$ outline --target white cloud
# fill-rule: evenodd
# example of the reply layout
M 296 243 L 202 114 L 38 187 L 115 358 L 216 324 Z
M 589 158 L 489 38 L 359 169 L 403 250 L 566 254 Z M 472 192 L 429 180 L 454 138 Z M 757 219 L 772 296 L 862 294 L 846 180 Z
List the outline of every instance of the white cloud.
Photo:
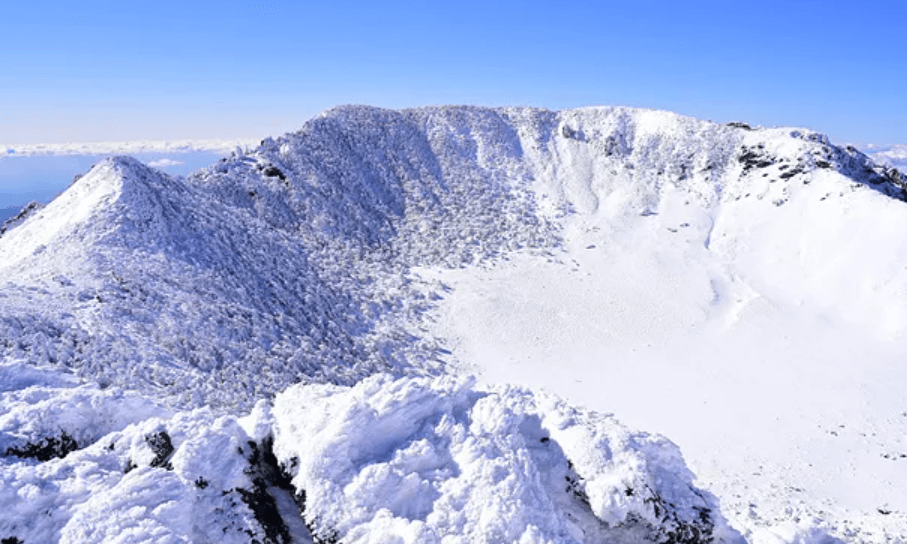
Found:
M 870 144 L 862 147 L 863 151 L 867 153 L 874 160 L 879 163 L 903 169 L 907 167 L 907 144 L 881 145 Z
M 150 153 L 179 153 L 205 151 L 228 153 L 238 148 L 248 148 L 258 146 L 258 139 L 226 139 L 224 140 L 175 140 L 153 141 L 99 142 L 80 142 L 57 144 L 40 144 L 0 145 L 0 157 L 7 156 L 92 155 L 104 155 Z
M 158 160 L 147 163 L 149 167 L 158 168 L 165 168 L 185 164 L 181 161 L 179 161 L 168 158 L 165 158 Z

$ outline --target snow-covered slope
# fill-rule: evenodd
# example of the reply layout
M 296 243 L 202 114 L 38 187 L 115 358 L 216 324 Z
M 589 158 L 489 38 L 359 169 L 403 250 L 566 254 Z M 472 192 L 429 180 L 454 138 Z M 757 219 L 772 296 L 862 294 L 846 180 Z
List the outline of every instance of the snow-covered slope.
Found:
M 897 474 L 903 474 L 905 375 L 898 358 L 907 338 L 907 241 L 906 180 L 901 173 L 811 131 L 718 125 L 665 112 L 600 107 L 567 111 L 458 107 L 395 111 L 343 106 L 314 118 L 301 130 L 240 153 L 188 178 L 173 178 L 126 157 L 104 160 L 47 207 L 26 213 L 0 235 L 0 358 L 14 365 L 49 365 L 111 390 L 131 389 L 158 407 L 241 412 L 299 381 L 351 386 L 376 373 L 437 376 L 467 368 L 485 381 L 548 387 L 562 396 L 677 439 L 705 485 L 716 491 L 731 519 L 752 540 L 824 539 L 824 530 L 856 541 L 907 538 L 907 498 Z M 432 418 L 429 457 L 410 450 L 411 428 L 393 448 L 368 429 L 381 423 L 350 409 L 337 388 L 289 389 L 274 406 L 287 419 L 274 425 L 280 461 L 298 459 L 292 482 L 321 498 L 307 510 L 344 541 L 364 538 L 369 528 L 419 539 L 426 535 L 526 535 L 527 541 L 595 540 L 595 523 L 648 518 L 637 508 L 587 495 L 594 518 L 550 496 L 551 467 L 571 462 L 587 481 L 603 461 L 579 469 L 582 452 L 550 433 L 560 450 L 544 453 L 511 430 L 529 419 L 553 430 L 564 409 L 513 391 L 492 394 L 493 406 L 513 412 L 484 430 L 464 423 L 462 413 L 484 404 L 439 384 L 418 398 L 416 416 L 401 398 L 380 391 L 391 379 L 353 392 L 366 407 L 389 395 L 388 418 Z M 521 506 L 475 525 L 484 501 L 471 506 L 465 490 L 501 485 L 493 474 L 469 475 L 457 459 L 469 459 L 476 470 L 518 474 L 500 492 Z M 338 467 L 308 464 L 292 444 L 310 438 L 291 426 L 337 441 L 318 455 L 336 458 Z M 381 502 L 363 504 L 353 485 L 387 486 Z M 355 445 L 330 418 L 343 419 L 374 438 Z M 690 481 L 679 461 L 663 461 L 665 476 Z M 624 542 L 672 531 L 652 520 L 650 536 L 610 535 Z M 544 510 L 550 517 L 501 528 L 499 518 L 535 520 Z M 430 505 L 406 492 L 419 489 L 438 498 Z M 349 457 L 348 449 L 377 448 L 369 457 Z M 525 492 L 541 503 L 520 502 L 508 493 Z M 288 395 L 306 400 L 300 407 L 281 403 Z M 281 446 L 280 428 L 296 441 Z M 445 501 L 459 503 L 453 519 Z
M 202 189 L 150 169 L 131 159 L 115 158 L 100 163 L 58 199 L 3 235 L 0 271 L 8 282 L 2 293 L 4 309 L 0 322 L 7 356 L 63 364 L 101 383 L 159 390 L 156 394 L 186 406 L 249 404 L 257 397 L 266 396 L 306 376 L 343 383 L 392 365 L 379 344 L 367 338 L 373 323 L 395 297 L 364 293 L 368 271 L 332 275 L 315 261 L 326 258 L 294 233 L 273 227 L 247 211 L 218 201 Z M 342 252 L 327 255 L 338 259 Z M 391 277 L 383 283 L 398 283 Z

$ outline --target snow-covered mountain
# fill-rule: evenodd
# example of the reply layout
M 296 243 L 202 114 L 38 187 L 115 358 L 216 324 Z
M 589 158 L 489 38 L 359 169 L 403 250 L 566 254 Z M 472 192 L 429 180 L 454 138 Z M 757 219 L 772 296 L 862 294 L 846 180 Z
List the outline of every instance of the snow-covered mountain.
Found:
M 382 542 L 394 535 L 408 542 L 735 541 L 721 511 L 749 541 L 822 541 L 833 537 L 872 542 L 907 538 L 907 496 L 896 478 L 907 458 L 904 378 L 899 359 L 907 332 L 906 177 L 810 130 L 719 125 L 663 112 L 612 107 L 562 111 L 454 107 L 396 111 L 342 106 L 314 118 L 298 132 L 265 142 L 186 178 L 171 177 L 126 157 L 102 161 L 47 207 L 30 209 L 7 224 L 0 237 L 0 352 L 6 415 L 0 417 L 4 503 L 24 498 L 23 506 L 0 515 L 0 530 L 22 540 L 102 541 L 123 526 L 142 534 L 209 542 L 221 529 L 261 541 L 321 541 Z M 671 442 L 628 431 L 605 416 L 498 382 L 547 387 L 567 399 L 678 439 L 700 480 L 695 481 Z M 848 489 L 825 481 L 840 477 L 869 487 L 851 502 L 839 499 Z M 854 436 L 828 448 L 827 435 L 852 425 Z M 478 372 L 483 385 L 448 376 Z M 139 491 L 165 484 L 166 494 Z M 832 471 L 853 465 L 852 476 Z

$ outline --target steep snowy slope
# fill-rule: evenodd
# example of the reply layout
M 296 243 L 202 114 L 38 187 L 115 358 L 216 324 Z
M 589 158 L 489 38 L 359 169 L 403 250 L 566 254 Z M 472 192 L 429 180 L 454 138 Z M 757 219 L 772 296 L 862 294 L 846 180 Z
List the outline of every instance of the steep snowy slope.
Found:
M 489 145 L 487 162 L 475 161 L 475 141 L 444 134 L 432 139 L 411 119 L 398 113 L 350 108 L 312 121 L 299 133 L 278 142 L 268 141 L 253 155 L 235 157 L 187 180 L 169 177 L 129 159 L 114 158 L 95 167 L 52 204 L 0 237 L 0 272 L 7 280 L 0 323 L 8 355 L 64 362 L 99 381 L 141 388 L 164 388 L 169 399 L 188 407 L 203 403 L 246 406 L 306 377 L 345 384 L 381 369 L 410 373 L 434 369 L 437 351 L 407 331 L 428 301 L 409 286 L 405 271 L 413 261 L 454 266 L 517 247 L 551 245 L 553 228 L 539 224 L 529 196 L 496 160 L 514 152 L 512 141 L 502 140 L 500 151 Z M 483 135 L 506 127 L 498 114 L 470 111 Z M 482 127 L 482 118 L 501 126 Z
M 342 383 L 393 365 L 390 357 L 382 358 L 381 345 L 367 340 L 372 324 L 398 296 L 366 292 L 367 270 L 358 275 L 354 265 L 343 275 L 331 275 L 312 262 L 322 257 L 311 246 L 282 229 L 275 229 L 253 215 L 223 203 L 181 180 L 152 170 L 129 158 L 114 158 L 100 164 L 55 201 L 0 238 L 4 257 L 0 269 L 7 283 L 2 292 L 4 311 L 0 320 L 7 356 L 66 365 L 102 384 L 114 383 L 140 389 L 156 389 L 155 395 L 186 406 L 248 404 L 307 376 Z M 384 281 L 393 288 L 396 279 Z
M 868 163 L 857 151 L 833 147 L 819 134 L 789 130 L 734 130 L 662 113 L 603 110 L 563 115 L 560 133 L 572 135 L 537 149 L 526 146 L 528 158 L 541 166 L 533 190 L 555 210 L 571 209 L 561 221 L 564 245 L 551 259 L 520 256 L 486 271 L 426 269 L 423 276 L 451 287 L 433 329 L 465 366 L 481 370 L 486 380 L 548 388 L 599 410 L 613 410 L 638 427 L 659 430 L 678 441 L 702 481 L 717 491 L 741 526 L 759 527 L 787 519 L 823 519 L 842 536 L 857 539 L 905 538 L 907 498 L 902 484 L 907 454 L 903 354 L 907 329 L 907 250 L 902 235 L 907 225 L 900 173 Z
M 53 366 L 104 387 L 130 388 L 162 405 L 183 409 L 244 410 L 299 381 L 353 385 L 371 374 L 438 375 L 461 367 L 479 372 L 484 381 L 549 387 L 563 397 L 677 439 L 704 483 L 717 492 L 734 522 L 752 539 L 771 539 L 779 523 L 798 520 L 806 526 L 777 537 L 823 539 L 820 526 L 841 537 L 870 542 L 907 538 L 907 496 L 898 482 L 905 463 L 904 373 L 899 362 L 907 331 L 907 263 L 905 178 L 898 172 L 810 131 L 718 125 L 663 112 L 607 107 L 558 112 L 530 109 L 434 108 L 398 111 L 343 106 L 315 118 L 300 130 L 185 178 L 170 177 L 125 157 L 101 162 L 50 205 L 26 214 L 0 236 L 0 361 Z M 296 482 L 306 488 L 328 485 L 323 506 L 337 504 L 330 530 L 363 531 L 342 509 L 361 512 L 362 504 L 336 502 L 334 473 L 314 471 Z M 372 514 L 405 532 L 410 530 L 377 509 Z M 404 506 L 385 505 L 397 518 L 410 515 Z

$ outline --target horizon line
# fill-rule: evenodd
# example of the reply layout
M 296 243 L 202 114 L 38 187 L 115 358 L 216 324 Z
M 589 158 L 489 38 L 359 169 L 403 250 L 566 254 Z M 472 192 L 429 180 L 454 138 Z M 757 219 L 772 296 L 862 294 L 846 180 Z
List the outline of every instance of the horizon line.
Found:
M 239 148 L 255 147 L 260 144 L 261 138 L 227 138 L 223 139 L 177 139 L 100 141 L 55 143 L 0 144 L 0 157 L 59 156 L 88 155 L 105 155 L 121 153 L 171 153 L 208 152 L 229 152 Z

